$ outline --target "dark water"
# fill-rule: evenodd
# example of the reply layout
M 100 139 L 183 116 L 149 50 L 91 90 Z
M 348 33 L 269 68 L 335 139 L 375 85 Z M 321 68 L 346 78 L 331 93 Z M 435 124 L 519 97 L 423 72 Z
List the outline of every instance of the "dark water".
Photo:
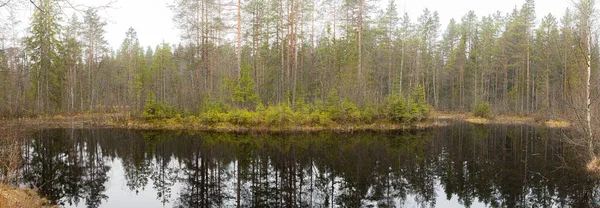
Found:
M 66 207 L 235 207 L 238 203 L 243 207 L 590 207 L 597 206 L 600 198 L 600 181 L 591 177 L 580 168 L 584 165 L 577 157 L 579 151 L 560 141 L 560 131 L 526 126 L 488 126 L 459 123 L 450 126 L 422 131 L 410 131 L 387 133 L 334 134 L 330 133 L 292 134 L 246 134 L 202 133 L 192 134 L 168 131 L 133 131 L 114 129 L 61 129 L 40 131 L 26 143 L 26 164 L 22 171 L 23 183 L 30 187 L 37 187 L 42 194 Z

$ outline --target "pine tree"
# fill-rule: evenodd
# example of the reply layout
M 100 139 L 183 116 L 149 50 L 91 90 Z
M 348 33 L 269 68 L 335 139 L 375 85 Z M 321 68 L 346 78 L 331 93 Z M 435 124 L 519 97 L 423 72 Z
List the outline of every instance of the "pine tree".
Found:
M 59 37 L 61 31 L 59 23 L 60 17 L 54 0 L 40 0 L 37 4 L 37 9 L 34 11 L 30 29 L 31 34 L 26 41 L 26 45 L 33 63 L 32 68 L 32 83 L 31 94 L 36 103 L 36 107 L 39 112 L 54 112 L 61 111 L 63 106 L 65 71 L 61 66 L 59 52 L 62 46 Z
M 251 75 L 250 67 L 247 62 L 242 62 L 242 73 L 240 78 L 234 83 L 236 83 L 233 89 L 232 101 L 237 105 L 242 108 L 247 109 L 254 109 L 259 102 L 258 96 L 255 92 L 255 87 L 253 79 Z
M 168 44 L 163 42 L 161 45 L 157 46 L 153 56 L 151 56 L 152 60 L 151 67 L 152 77 L 155 83 L 154 90 L 158 96 L 158 100 L 162 102 L 167 102 L 172 99 L 168 99 L 168 93 L 170 87 L 169 83 L 171 82 L 168 76 L 173 69 L 173 64 L 171 48 Z
M 106 47 L 107 43 L 104 37 L 106 22 L 102 20 L 98 14 L 96 9 L 91 8 L 85 11 L 84 20 L 84 39 L 86 47 L 86 64 L 87 66 L 89 94 L 88 93 L 89 105 L 89 110 L 92 112 L 97 98 L 96 91 L 96 82 L 95 77 L 100 69 L 100 57 L 102 57 L 106 51 Z

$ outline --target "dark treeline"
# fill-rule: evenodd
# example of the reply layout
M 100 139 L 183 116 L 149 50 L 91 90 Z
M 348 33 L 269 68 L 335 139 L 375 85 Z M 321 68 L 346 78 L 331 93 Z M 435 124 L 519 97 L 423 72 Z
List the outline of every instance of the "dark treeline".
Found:
M 555 138 L 561 131 L 524 126 L 491 126 L 456 124 L 433 131 L 423 131 L 387 133 L 332 134 L 328 133 L 298 134 L 223 134 L 203 133 L 194 135 L 174 132 L 117 130 L 113 129 L 83 130 L 72 129 L 44 130 L 25 143 L 25 164 L 22 170 L 22 182 L 31 187 L 37 187 L 41 194 L 58 203 L 68 205 L 77 204 L 95 208 L 110 199 L 107 191 L 109 176 L 118 180 L 117 184 L 132 193 L 149 191 L 155 203 L 174 203 L 176 207 L 212 207 L 241 205 L 247 207 L 356 207 L 372 205 L 402 207 L 404 203 L 414 203 L 426 207 L 445 204 L 442 198 L 458 199 L 458 203 L 468 207 L 478 202 L 493 207 L 528 207 L 535 204 L 547 207 L 590 207 L 597 203 L 599 181 L 579 168 L 568 168 L 564 164 L 576 165 L 582 162 L 576 158 L 579 150 Z M 110 170 L 123 168 L 122 175 L 112 175 L 122 172 Z M 445 194 L 439 197 L 438 189 Z
M 376 107 L 392 98 L 410 101 L 413 94 L 423 94 L 428 104 L 439 110 L 470 111 L 478 104 L 488 103 L 496 113 L 521 114 L 562 115 L 575 103 L 582 103 L 586 62 L 585 42 L 586 34 L 578 10 L 567 9 L 562 17 L 552 16 L 536 17 L 534 0 L 528 0 L 512 11 L 479 16 L 472 10 L 459 19 L 453 19 L 442 28 L 438 13 L 425 9 L 416 20 L 411 20 L 408 14 L 399 14 L 393 0 L 382 9 L 378 9 L 379 1 L 305 0 L 245 0 L 233 5 L 224 1 L 174 0 L 170 7 L 174 12 L 173 20 L 181 34 L 181 43 L 173 44 L 164 43 L 154 47 L 142 47 L 135 29 L 130 28 L 119 49 L 110 50 L 104 36 L 106 21 L 92 8 L 68 18 L 57 0 L 36 0 L 26 37 L 20 37 L 14 32 L 20 25 L 13 11 L 4 21 L 0 47 L 0 110 L 4 116 L 45 113 L 82 112 L 99 112 L 129 110 L 140 112 L 148 98 L 182 111 L 195 112 L 212 103 L 222 103 L 232 107 L 254 109 L 259 103 L 266 106 L 280 104 L 291 106 L 294 110 L 300 104 L 320 107 L 337 101 L 363 107 Z M 597 47 L 592 48 L 592 98 L 597 92 Z

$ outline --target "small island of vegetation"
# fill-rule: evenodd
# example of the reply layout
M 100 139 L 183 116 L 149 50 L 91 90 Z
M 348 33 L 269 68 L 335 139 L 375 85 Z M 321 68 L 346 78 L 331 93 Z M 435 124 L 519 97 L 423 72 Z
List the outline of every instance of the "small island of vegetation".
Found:
M 245 97 L 237 89 L 233 96 L 234 106 L 219 102 L 210 100 L 205 101 L 201 109 L 197 114 L 179 111 L 173 107 L 163 103 L 157 103 L 152 92 L 144 106 L 142 113 L 128 119 L 122 118 L 113 120 L 113 124 L 134 128 L 173 128 L 236 131 L 252 130 L 257 131 L 272 131 L 293 130 L 297 131 L 328 130 L 338 131 L 365 130 L 389 130 L 413 127 L 424 124 L 429 116 L 431 108 L 426 102 L 424 93 L 422 88 L 417 88 L 408 100 L 393 96 L 389 97 L 380 105 L 359 107 L 348 99 L 341 99 L 335 90 L 325 102 L 319 102 L 315 104 L 309 103 L 303 100 L 296 102 L 294 107 L 284 103 L 266 106 L 257 101 L 257 96 L 250 91 Z

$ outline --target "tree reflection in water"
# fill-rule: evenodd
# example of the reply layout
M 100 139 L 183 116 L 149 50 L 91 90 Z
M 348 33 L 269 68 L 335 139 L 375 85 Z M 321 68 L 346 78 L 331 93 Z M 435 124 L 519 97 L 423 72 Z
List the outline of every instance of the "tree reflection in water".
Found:
M 367 132 L 348 134 L 317 133 L 275 134 L 186 133 L 170 131 L 133 131 L 114 129 L 60 129 L 39 131 L 25 145 L 25 165 L 22 171 L 23 184 L 37 188 L 45 197 L 67 206 L 98 207 L 111 199 L 109 181 L 115 181 L 132 195 L 147 196 L 151 193 L 152 197 L 145 199 L 145 204 L 155 202 L 156 206 L 193 207 L 227 207 L 240 205 L 244 207 L 401 207 L 412 204 L 425 207 L 442 206 L 453 203 L 468 207 L 477 204 L 494 207 L 529 207 L 533 205 L 544 207 L 554 206 L 591 207 L 596 206 L 600 183 L 579 168 L 584 166 L 577 158 L 577 150 L 555 138 L 560 132 L 556 130 L 523 126 L 495 126 L 458 123 L 450 126 L 426 130 L 379 133 Z M 122 169 L 123 175 L 110 175 L 111 169 Z

